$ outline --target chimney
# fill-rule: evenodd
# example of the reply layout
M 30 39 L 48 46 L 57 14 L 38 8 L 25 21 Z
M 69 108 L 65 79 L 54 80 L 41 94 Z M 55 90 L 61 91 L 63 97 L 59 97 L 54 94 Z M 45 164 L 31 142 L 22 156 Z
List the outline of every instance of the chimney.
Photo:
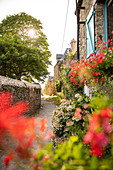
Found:
M 74 52 L 74 55 L 77 50 L 77 42 L 73 39 L 75 38 L 72 39 L 70 45 L 71 43 L 71 50 L 73 54 Z

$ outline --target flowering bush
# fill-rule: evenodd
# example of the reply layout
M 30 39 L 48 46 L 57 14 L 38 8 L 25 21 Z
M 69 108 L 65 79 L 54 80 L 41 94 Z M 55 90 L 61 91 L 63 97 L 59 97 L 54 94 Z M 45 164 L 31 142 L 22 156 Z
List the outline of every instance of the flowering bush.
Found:
M 41 165 L 41 168 L 45 170 L 48 169 L 50 170 L 55 169 L 66 169 L 64 170 L 73 169 L 85 169 L 89 170 L 93 169 L 97 170 L 98 169 L 105 169 L 109 170 L 113 169 L 113 117 L 113 113 L 112 109 L 113 101 L 110 100 L 106 97 L 99 97 L 101 98 L 96 98 L 92 100 L 90 104 L 93 109 L 95 105 L 95 110 L 93 114 L 89 116 L 90 121 L 89 123 L 89 127 L 88 131 L 84 137 L 83 140 L 85 144 L 89 144 L 90 148 L 90 152 L 89 153 L 89 148 L 81 142 L 80 141 L 77 136 L 73 136 L 69 137 L 69 140 L 57 145 L 57 146 L 53 151 L 53 143 L 51 143 L 47 146 L 46 147 L 41 149 L 34 157 L 33 164 L 35 164 L 35 169 L 37 170 Z M 70 101 L 68 101 L 64 103 L 68 105 L 69 109 L 70 107 Z M 79 100 L 81 100 L 80 95 L 76 95 L 79 96 Z M 79 113 L 80 110 L 77 109 Z M 64 109 L 64 104 L 63 107 Z M 107 152 L 108 149 L 108 154 Z
M 83 85 L 77 86 L 73 86 L 73 85 L 70 81 L 70 79 L 68 75 L 70 74 L 71 70 L 72 69 L 65 65 L 62 65 L 62 69 L 60 73 L 60 78 L 62 82 L 63 90 L 64 95 L 66 99 L 70 99 L 74 98 L 75 94 L 78 93 L 82 94 L 83 92 Z
M 108 147 L 113 138 L 113 110 L 112 112 L 113 101 L 106 97 L 101 96 L 100 98 L 95 98 L 92 100 L 90 105 L 93 107 L 95 107 L 95 111 L 90 118 L 89 122 L 89 126 L 88 131 L 85 136 L 83 140 L 84 142 L 85 143 L 90 145 L 90 150 L 92 155 L 101 156 L 104 154 L 104 150 Z M 110 156 L 110 151 L 109 154 Z
M 76 61 L 72 64 L 71 69 L 71 71 L 69 75 L 68 75 L 70 78 L 70 82 L 76 85 L 84 84 L 88 85 L 88 87 L 92 84 L 93 86 L 97 84 L 97 83 L 100 84 L 104 83 L 106 79 L 107 83 L 108 83 L 108 79 L 113 77 L 111 77 L 113 74 L 113 47 L 107 47 L 107 45 L 111 44 L 113 42 L 109 40 L 107 41 L 109 42 L 103 42 L 103 44 L 100 40 L 97 44 L 97 45 L 101 44 L 102 46 L 101 50 L 100 52 L 96 54 L 94 53 L 90 54 L 89 59 L 82 59 L 80 63 Z M 105 45 L 106 44 L 106 47 Z M 84 56 L 85 58 L 85 55 Z
M 50 170 L 55 169 L 83 169 L 106 169 L 110 170 L 113 169 L 113 112 L 112 108 L 113 104 L 113 100 L 103 96 L 98 98 L 93 99 L 89 104 L 88 98 L 83 98 L 78 94 L 76 94 L 75 101 L 64 101 L 61 106 L 59 114 L 56 116 L 63 114 L 63 118 L 60 122 L 64 127 L 65 130 L 65 125 L 70 128 L 72 127 L 69 131 L 69 135 L 73 135 L 70 130 L 75 133 L 74 136 L 69 137 L 69 140 L 67 140 L 61 144 L 58 144 L 54 150 L 53 143 L 49 143 L 47 146 L 43 145 L 43 139 L 49 139 L 53 134 L 52 132 L 46 133 L 44 132 L 47 127 L 47 122 L 45 118 L 43 118 L 38 122 L 36 124 L 35 118 L 29 118 L 22 116 L 22 112 L 26 111 L 29 107 L 28 103 L 24 102 L 19 102 L 11 106 L 11 101 L 12 97 L 11 93 L 7 92 L 0 93 L 0 143 L 1 143 L 7 131 L 15 142 L 16 145 L 12 146 L 11 150 L 8 155 L 4 158 L 4 162 L 6 167 L 7 168 L 11 160 L 15 160 L 15 154 L 22 159 L 26 159 L 29 160 L 29 167 L 26 168 L 37 170 L 40 169 L 46 170 L 46 169 Z M 37 153 L 33 153 L 30 146 L 33 146 L 33 141 L 38 137 L 39 142 L 38 149 Z M 88 131 L 84 137 L 82 142 L 80 134 L 82 133 L 81 128 L 85 132 L 87 129 L 87 124 L 83 125 L 87 118 L 87 114 L 89 118 L 89 126 Z M 81 121 L 83 122 L 76 127 L 73 131 L 73 120 L 75 125 L 77 122 Z M 36 127 L 39 126 L 39 134 L 37 137 Z M 89 111 L 90 106 L 94 112 L 92 115 Z M 87 143 L 90 147 L 85 147 Z M 80 136 L 80 139 L 76 136 Z M 64 118 L 64 123 L 62 123 Z M 71 119 L 74 117 L 74 120 Z
M 88 106 L 89 100 L 86 96 L 82 97 L 78 94 L 76 94 L 74 100 L 67 100 L 63 99 L 61 104 L 58 108 L 58 109 L 54 111 L 52 118 L 52 122 L 53 130 L 54 134 L 62 140 L 64 140 L 70 136 L 75 135 L 79 135 L 79 139 L 81 139 L 82 141 L 83 136 L 87 130 L 88 120 L 88 115 L 90 115 L 90 108 Z

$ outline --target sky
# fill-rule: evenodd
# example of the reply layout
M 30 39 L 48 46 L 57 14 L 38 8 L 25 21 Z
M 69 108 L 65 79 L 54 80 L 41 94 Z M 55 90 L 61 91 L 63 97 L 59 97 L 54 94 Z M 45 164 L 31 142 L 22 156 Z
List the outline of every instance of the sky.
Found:
M 75 4 L 75 0 L 69 0 L 69 2 L 67 18 L 65 33 L 63 46 L 63 50 L 62 48 L 62 44 L 63 40 L 64 30 L 66 18 L 66 14 L 67 10 L 68 0 L 0 0 L 0 22 L 8 15 L 12 15 L 16 14 L 20 12 L 24 12 L 38 19 L 42 22 L 43 29 L 43 33 L 47 36 L 49 47 L 50 52 L 51 50 L 52 55 L 50 59 L 52 62 L 52 66 L 49 67 L 49 71 L 51 76 L 55 75 L 54 74 L 54 66 L 56 63 L 56 54 L 59 54 L 64 53 L 66 48 L 69 47 L 70 47 L 70 43 L 73 38 L 76 40 L 77 32 L 76 20 L 75 11 L 76 6 Z

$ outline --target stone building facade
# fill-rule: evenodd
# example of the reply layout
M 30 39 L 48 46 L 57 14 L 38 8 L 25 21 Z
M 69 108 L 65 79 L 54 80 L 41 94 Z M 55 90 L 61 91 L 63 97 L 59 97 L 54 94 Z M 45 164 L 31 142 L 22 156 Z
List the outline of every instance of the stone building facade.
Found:
M 54 93 L 52 92 L 55 92 L 55 86 L 54 77 L 53 76 L 49 76 L 48 79 L 47 84 L 45 86 L 44 90 L 44 94 L 46 94 L 50 96 Z
M 54 79 L 55 83 L 57 79 L 58 80 L 60 78 L 60 74 L 61 68 L 60 69 L 61 63 L 61 61 L 57 61 L 56 65 L 54 67 Z
M 7 78 L 9 77 L 0 76 L 0 92 L 5 91 L 10 91 L 13 95 L 14 96 L 13 103 L 15 103 L 19 101 L 25 101 L 29 102 L 30 106 L 29 114 L 30 113 L 36 113 L 37 109 L 39 109 L 41 105 L 41 86 L 38 84 L 34 84 L 26 82 L 23 82 L 15 79 Z
M 60 79 L 61 65 L 61 63 L 65 64 L 66 66 L 70 66 L 72 60 L 69 54 L 72 53 L 73 53 L 74 57 L 74 59 L 78 58 L 76 57 L 77 47 L 77 41 L 73 39 L 71 41 L 70 46 L 71 44 L 71 48 L 66 48 L 65 52 L 63 53 L 65 54 L 57 54 L 56 57 L 57 62 L 55 66 L 54 67 L 54 80 L 56 83 L 56 80 Z
M 76 8 L 76 12 L 75 13 L 77 17 L 77 39 L 77 58 L 80 59 L 86 52 L 86 57 L 88 57 L 90 53 L 98 51 L 98 49 L 95 45 L 99 40 L 106 41 L 111 38 L 111 31 L 113 30 L 113 0 L 77 0 Z

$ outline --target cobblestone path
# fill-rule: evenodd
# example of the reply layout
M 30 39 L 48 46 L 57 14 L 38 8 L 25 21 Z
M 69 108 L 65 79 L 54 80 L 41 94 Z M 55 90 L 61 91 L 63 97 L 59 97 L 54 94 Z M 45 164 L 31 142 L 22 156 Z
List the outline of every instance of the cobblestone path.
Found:
M 51 128 L 52 123 L 51 122 L 51 117 L 54 110 L 56 110 L 57 106 L 52 102 L 48 102 L 48 101 L 42 99 L 41 102 L 41 107 L 37 112 L 37 116 L 35 113 L 35 116 L 37 120 L 37 121 L 44 117 L 45 117 L 48 122 L 48 128 L 46 129 L 50 130 Z M 5 157 L 6 153 L 4 150 L 3 152 L 0 148 L 0 170 L 4 170 L 3 158 Z M 9 170 L 27 170 L 29 169 L 23 168 L 21 168 L 16 165 L 12 162 L 11 165 L 6 169 Z

